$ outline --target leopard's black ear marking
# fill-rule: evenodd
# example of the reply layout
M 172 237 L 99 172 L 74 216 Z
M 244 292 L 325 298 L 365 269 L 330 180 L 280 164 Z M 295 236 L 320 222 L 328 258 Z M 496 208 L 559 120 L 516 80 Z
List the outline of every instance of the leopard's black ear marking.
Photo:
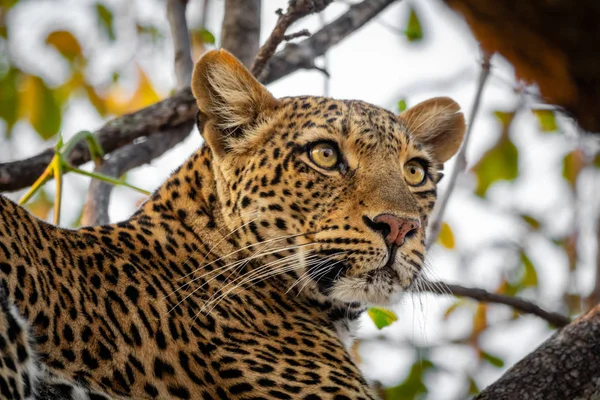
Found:
M 440 172 L 439 171 L 438 176 L 436 182 L 436 184 L 440 182 L 444 176 L 444 173 Z

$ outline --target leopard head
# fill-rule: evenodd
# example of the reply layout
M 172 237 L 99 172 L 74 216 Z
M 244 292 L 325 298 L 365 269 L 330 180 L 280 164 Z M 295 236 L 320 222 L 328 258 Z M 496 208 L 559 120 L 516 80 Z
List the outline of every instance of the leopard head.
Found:
M 457 103 L 448 98 L 435 98 L 421 103 L 399 115 L 360 101 L 336 100 L 323 97 L 295 97 L 276 99 L 230 54 L 221 49 L 208 53 L 198 61 L 193 74 L 192 89 L 197 101 L 203 136 L 211 151 L 219 205 L 228 230 L 239 236 L 250 257 L 258 262 L 256 277 L 284 275 L 289 278 L 289 290 L 330 301 L 365 305 L 393 303 L 414 281 L 422 269 L 425 251 L 425 229 L 436 198 L 436 185 L 441 177 L 440 168 L 459 149 L 465 130 L 464 118 Z

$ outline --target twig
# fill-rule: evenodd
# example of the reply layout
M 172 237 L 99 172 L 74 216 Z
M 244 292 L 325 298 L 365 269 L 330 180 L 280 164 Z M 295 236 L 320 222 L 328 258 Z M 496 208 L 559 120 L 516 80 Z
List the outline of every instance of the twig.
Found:
M 465 170 L 467 165 L 466 154 L 467 147 L 473 128 L 475 120 L 481 101 L 483 90 L 491 69 L 491 60 L 492 54 L 483 51 L 483 57 L 477 89 L 474 101 L 472 106 L 466 131 L 462 145 L 457 155 L 455 165 L 449 177 L 446 191 L 439 201 L 436 213 L 432 219 L 429 237 L 427 240 L 427 248 L 430 248 L 432 244 L 436 241 L 439 234 L 445 211 L 457 181 L 458 175 Z
M 279 11 L 279 18 L 277 23 L 271 34 L 259 51 L 252 66 L 251 71 L 255 77 L 260 77 L 262 72 L 270 58 L 274 55 L 278 45 L 285 39 L 285 33 L 290 26 L 299 19 L 310 14 L 321 11 L 330 4 L 333 0 L 290 0 L 286 14 Z
M 307 29 L 303 29 L 299 31 L 291 34 L 284 35 L 283 38 L 284 41 L 290 41 L 296 38 L 303 37 L 310 37 L 310 33 Z
M 237 57 L 246 67 L 250 66 L 259 50 L 260 42 L 261 14 L 261 0 L 226 0 L 225 5 L 225 12 L 222 24 L 221 35 L 221 47 L 227 50 Z
M 265 83 L 270 83 L 301 69 L 320 69 L 315 66 L 315 59 L 325 54 L 327 50 L 338 43 L 361 27 L 398 0 L 365 0 L 361 2 L 351 5 L 347 11 L 337 19 L 299 43 L 290 43 L 283 49 L 270 58 L 263 72 L 260 80 Z
M 169 22 L 173 42 L 174 54 L 174 66 L 177 82 L 176 86 L 178 90 L 182 89 L 188 86 L 190 81 L 193 67 L 189 35 L 186 18 L 186 9 L 188 0 L 167 0 L 167 18 Z
M 567 325 L 571 322 L 569 318 L 560 314 L 543 310 L 542 308 L 531 302 L 522 298 L 503 295 L 494 293 L 478 288 L 471 288 L 453 284 L 447 284 L 442 282 L 422 281 L 419 286 L 420 290 L 436 294 L 445 295 L 451 294 L 455 296 L 467 297 L 481 302 L 503 304 L 511 307 L 523 313 L 535 315 L 547 321 L 557 327 L 562 327 Z
M 179 126 L 150 136 L 144 141 L 130 144 L 111 153 L 109 158 L 104 161 L 95 171 L 107 175 L 117 177 L 132 169 L 148 163 L 152 160 L 160 156 L 187 137 L 193 126 L 193 122 L 187 122 Z M 93 179 L 90 184 L 82 216 L 82 225 L 102 225 L 110 222 L 108 212 L 110 196 L 114 185 L 100 180 Z
M 323 96 L 328 97 L 330 93 L 330 76 L 328 72 L 327 72 L 329 68 L 329 60 L 327 55 L 326 52 L 323 56 L 323 71 L 325 71 L 324 75 L 323 84 Z M 326 26 L 325 17 L 323 13 L 319 14 L 319 20 L 321 25 L 321 29 Z
M 366 0 L 351 6 L 348 11 L 309 38 L 297 43 L 290 44 L 283 50 L 277 53 L 270 59 L 261 82 L 267 84 L 290 74 L 302 68 L 315 68 L 314 60 L 353 32 L 357 30 L 397 0 Z M 187 87 L 168 98 L 134 113 L 115 118 L 94 133 L 106 154 L 110 153 L 132 142 L 139 137 L 148 137 L 158 132 L 170 129 L 190 120 L 194 120 L 197 111 L 195 99 Z M 30 186 L 43 172 L 54 155 L 54 149 L 48 149 L 32 157 L 8 163 L 0 163 L 0 192 L 17 190 Z M 69 158 L 69 162 L 75 166 L 88 162 L 91 158 L 84 142 L 83 142 L 78 144 Z

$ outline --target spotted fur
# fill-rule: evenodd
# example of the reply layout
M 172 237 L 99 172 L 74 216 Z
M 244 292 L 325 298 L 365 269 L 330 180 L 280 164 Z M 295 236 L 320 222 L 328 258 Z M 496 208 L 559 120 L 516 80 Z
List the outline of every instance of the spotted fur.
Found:
M 199 123 L 206 142 L 129 219 L 115 224 L 71 230 L 58 228 L 38 220 L 7 199 L 0 197 L 0 278 L 6 295 L 0 302 L 0 353 L 4 361 L 0 370 L 0 393 L 10 398 L 89 398 L 258 399 L 371 399 L 375 397 L 342 342 L 349 337 L 349 327 L 368 305 L 395 303 L 423 269 L 425 226 L 434 204 L 440 166 L 459 148 L 465 123 L 456 103 L 445 97 L 426 101 L 399 116 L 363 102 L 314 97 L 273 98 L 236 59 L 224 51 L 211 51 L 195 67 L 192 87 L 200 108 Z M 421 225 L 396 247 L 386 244 L 386 227 L 374 222 L 381 213 L 419 221 Z M 323 169 L 309 155 L 314 143 L 328 143 L 339 152 L 339 162 L 334 169 Z M 425 169 L 426 180 L 416 187 L 406 184 L 403 167 L 409 160 L 419 160 Z

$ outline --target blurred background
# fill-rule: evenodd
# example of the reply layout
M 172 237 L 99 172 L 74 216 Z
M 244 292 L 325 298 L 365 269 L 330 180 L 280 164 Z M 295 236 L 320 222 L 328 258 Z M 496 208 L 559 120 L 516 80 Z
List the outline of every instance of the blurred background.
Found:
M 540 101 L 537 89 L 516 82 L 511 65 L 495 54 L 466 153 L 468 170 L 459 176 L 444 217 L 439 239 L 428 254 L 428 278 L 528 299 L 545 309 L 572 316 L 581 314 L 600 299 L 600 228 L 600 161 L 598 141 L 582 136 L 574 124 Z M 59 133 L 67 140 L 81 130 L 95 131 L 111 118 L 146 107 L 172 94 L 175 86 L 172 44 L 164 0 L 0 0 L 0 163 L 26 158 L 56 144 Z M 387 399 L 465 399 L 481 390 L 552 334 L 554 328 L 538 317 L 518 314 L 508 306 L 478 303 L 473 300 L 425 293 L 408 295 L 394 310 L 398 320 L 380 330 L 365 314 L 357 349 L 365 375 L 384 386 Z M 435 95 L 455 98 L 470 118 L 483 57 L 464 21 L 437 0 L 399 0 L 316 62 L 330 73 L 328 77 L 318 70 L 301 70 L 267 86 L 275 96 L 318 95 L 367 101 L 396 112 Z M 194 61 L 206 50 L 218 48 L 224 0 L 189 0 L 187 11 Z M 133 185 L 152 191 L 203 142 L 196 130 L 186 140 L 149 165 L 130 171 L 124 178 Z M 70 173 L 64 180 L 61 226 L 78 227 L 90 179 Z M 146 197 L 125 187 L 117 187 L 112 193 L 110 215 L 112 222 L 127 218 Z M 335 1 L 323 13 L 304 18 L 291 29 L 315 32 L 345 12 L 354 1 Z M 51 221 L 56 192 L 51 181 L 26 206 L 40 218 Z M 285 0 L 262 1 L 261 43 L 268 37 L 277 20 L 276 9 L 288 7 Z M 17 201 L 25 190 L 6 194 Z M 446 190 L 447 178 L 440 183 L 440 197 Z M 454 167 L 453 160 L 446 167 L 447 176 Z

